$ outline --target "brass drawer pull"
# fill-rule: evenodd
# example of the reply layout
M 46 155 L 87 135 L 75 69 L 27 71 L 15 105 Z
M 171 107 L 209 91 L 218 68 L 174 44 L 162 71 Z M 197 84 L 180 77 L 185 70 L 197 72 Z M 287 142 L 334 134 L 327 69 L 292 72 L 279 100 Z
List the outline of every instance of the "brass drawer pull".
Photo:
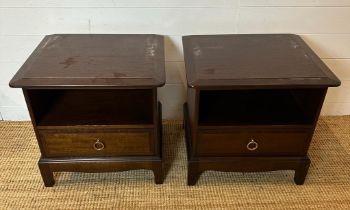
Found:
M 102 142 L 98 139 L 95 140 L 97 141 L 93 144 L 93 148 L 98 151 L 103 150 L 105 147 L 104 143 Z
M 257 147 L 259 146 L 257 142 L 253 139 L 251 139 L 251 141 L 246 145 L 248 146 L 246 146 L 248 150 L 253 151 L 259 148 Z

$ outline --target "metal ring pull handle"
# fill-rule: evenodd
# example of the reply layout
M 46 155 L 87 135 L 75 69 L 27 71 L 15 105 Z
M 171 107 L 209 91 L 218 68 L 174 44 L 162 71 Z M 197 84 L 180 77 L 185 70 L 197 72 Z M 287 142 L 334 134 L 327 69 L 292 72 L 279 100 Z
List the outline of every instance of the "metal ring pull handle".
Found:
M 98 139 L 95 140 L 97 141 L 93 144 L 93 148 L 98 151 L 103 150 L 105 147 L 104 143 L 102 142 Z
M 257 142 L 253 139 L 252 138 L 250 142 L 248 142 L 247 146 L 246 146 L 248 150 L 253 151 L 259 148 L 257 147 L 259 146 Z

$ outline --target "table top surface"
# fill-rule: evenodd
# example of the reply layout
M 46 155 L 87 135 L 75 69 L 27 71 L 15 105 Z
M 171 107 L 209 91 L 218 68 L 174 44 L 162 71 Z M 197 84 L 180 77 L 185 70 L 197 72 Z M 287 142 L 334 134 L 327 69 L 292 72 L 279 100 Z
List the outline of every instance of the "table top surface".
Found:
M 163 37 L 158 35 L 102 34 L 58 34 L 56 35 L 49 35 L 45 37 L 10 82 L 11 87 L 33 88 L 64 87 L 158 87 L 164 85 L 165 81 L 164 64 L 164 44 Z
M 189 87 L 236 87 L 249 86 L 249 87 L 274 86 L 340 86 L 340 81 L 311 49 L 299 36 L 291 34 L 238 34 L 234 35 L 196 35 L 183 37 L 184 52 L 186 67 L 187 81 Z

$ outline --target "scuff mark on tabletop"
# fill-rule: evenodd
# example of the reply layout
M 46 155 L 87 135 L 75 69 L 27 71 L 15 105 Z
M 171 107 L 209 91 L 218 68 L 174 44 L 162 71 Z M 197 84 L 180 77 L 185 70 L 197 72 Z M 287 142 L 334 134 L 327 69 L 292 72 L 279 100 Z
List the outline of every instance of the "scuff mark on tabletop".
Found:
M 75 57 L 70 57 L 68 58 L 63 62 L 58 63 L 66 66 L 62 67 L 65 69 L 70 67 L 72 65 L 77 62 L 75 59 Z M 76 57 L 78 57 L 77 55 Z
M 148 46 L 146 50 L 146 53 L 151 56 L 153 56 L 151 57 L 155 56 L 156 49 L 158 48 L 158 44 L 157 40 L 151 40 L 149 39 L 151 38 L 147 39 L 147 46 Z
M 113 72 L 113 76 L 117 78 L 119 77 L 119 78 L 127 76 L 125 74 L 121 73 Z
M 293 40 L 290 40 L 290 42 L 293 48 L 296 49 L 300 46 Z
M 46 41 L 41 48 L 42 49 L 44 49 L 51 40 L 51 37 L 49 37 Z
M 201 49 L 199 48 L 201 47 L 195 46 L 193 49 L 193 54 L 196 56 L 200 56 L 202 53 Z
M 207 74 L 214 74 L 216 70 L 215 68 L 206 68 L 208 69 L 204 69 L 204 73 Z
M 49 42 L 52 42 L 58 39 L 60 36 L 56 35 L 52 36 L 49 36 L 48 38 L 41 48 L 42 49 L 47 48 L 51 48 L 55 46 L 56 45 L 49 46 L 52 44 Z

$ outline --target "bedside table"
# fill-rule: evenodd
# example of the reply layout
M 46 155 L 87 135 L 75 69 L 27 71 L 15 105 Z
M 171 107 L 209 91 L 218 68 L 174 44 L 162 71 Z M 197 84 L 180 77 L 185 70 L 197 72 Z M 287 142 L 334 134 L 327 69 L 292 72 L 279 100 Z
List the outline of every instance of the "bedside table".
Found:
M 299 36 L 287 34 L 257 35 L 219 35 L 187 36 L 183 37 L 184 52 L 188 85 L 187 92 L 187 102 L 184 106 L 184 119 L 188 156 L 188 185 L 194 185 L 203 171 L 207 170 L 249 172 L 283 170 L 295 170 L 294 182 L 303 185 L 310 163 L 307 153 L 328 87 L 340 86 L 340 81 L 305 43 Z
M 10 82 L 11 87 L 22 88 L 30 114 L 41 153 L 41 157 L 38 164 L 45 186 L 54 186 L 53 172 L 63 171 L 78 172 L 107 172 L 140 169 L 151 169 L 154 173 L 156 184 L 163 183 L 162 160 L 162 141 L 161 106 L 157 98 L 157 87 L 163 86 L 165 82 L 163 37 L 156 35 L 63 35 L 47 35 Z

